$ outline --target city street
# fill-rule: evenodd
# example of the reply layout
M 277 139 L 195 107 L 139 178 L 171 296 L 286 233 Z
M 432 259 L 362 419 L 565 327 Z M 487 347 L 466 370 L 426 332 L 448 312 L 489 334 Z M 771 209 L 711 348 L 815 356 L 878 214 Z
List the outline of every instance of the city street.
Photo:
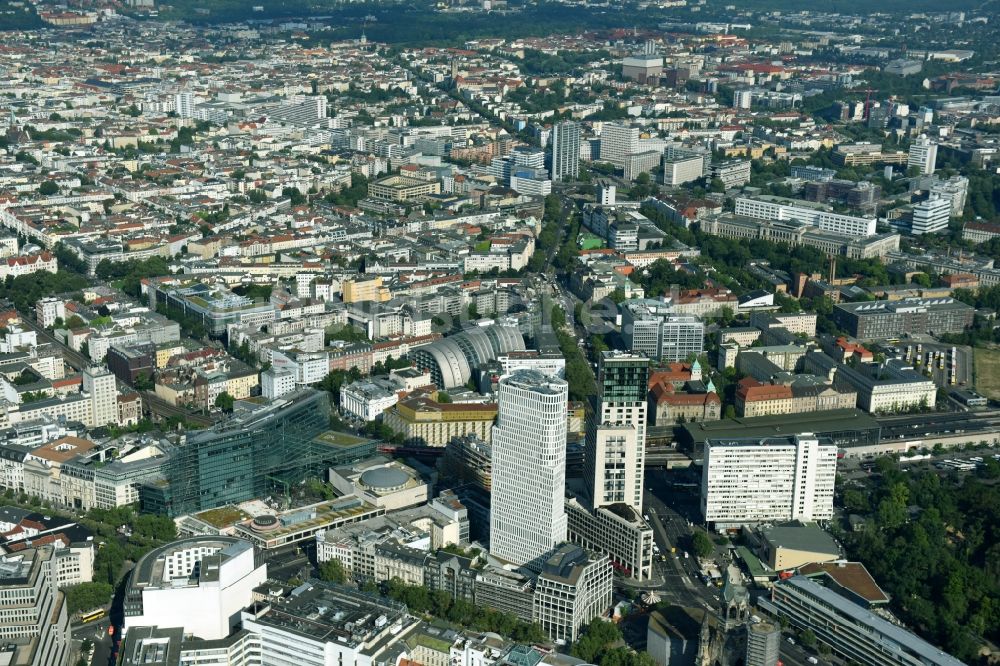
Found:
M 664 601 L 691 607 L 701 607 L 714 611 L 719 610 L 721 589 L 714 585 L 708 586 L 698 579 L 699 565 L 694 556 L 684 557 L 683 551 L 690 549 L 691 524 L 698 526 L 700 518 L 698 486 L 695 480 L 697 475 L 687 470 L 668 472 L 658 469 L 647 469 L 644 510 L 654 531 L 655 542 L 667 560 L 653 564 L 657 574 L 666 581 L 658 591 Z M 782 662 L 787 666 L 813 666 L 809 659 L 814 656 L 819 664 L 842 664 L 836 657 L 823 657 L 788 640 L 790 633 L 782 636 L 781 650 Z M 723 548 L 716 548 L 715 557 L 723 571 L 727 563 Z M 670 553 L 670 547 L 677 547 L 677 554 Z M 751 596 L 756 597 L 755 591 L 751 591 Z
M 106 666 L 110 663 L 110 659 L 114 638 L 108 635 L 108 628 L 111 621 L 106 617 L 98 621 L 80 625 L 72 630 L 72 638 L 77 641 L 90 640 L 94 645 L 94 653 L 90 663 L 94 666 Z
M 697 496 L 691 493 L 689 487 L 678 488 L 672 485 L 665 472 L 659 469 L 649 469 L 646 474 L 646 490 L 644 510 L 654 531 L 654 540 L 666 560 L 654 562 L 654 567 L 665 582 L 658 591 L 665 601 L 693 607 L 703 607 L 715 611 L 718 607 L 721 590 L 715 586 L 708 587 L 698 579 L 699 566 L 696 558 L 692 555 L 684 556 L 688 550 L 691 531 L 688 522 L 692 510 L 697 513 Z M 676 548 L 676 552 L 671 554 L 671 548 Z

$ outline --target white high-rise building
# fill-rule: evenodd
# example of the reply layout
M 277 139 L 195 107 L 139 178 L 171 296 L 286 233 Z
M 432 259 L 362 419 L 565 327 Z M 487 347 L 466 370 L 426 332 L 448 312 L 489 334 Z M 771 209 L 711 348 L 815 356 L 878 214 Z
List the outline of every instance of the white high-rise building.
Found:
M 490 550 L 495 556 L 515 564 L 538 566 L 557 545 L 566 540 L 567 521 L 564 507 L 568 385 L 567 381 L 530 370 L 520 370 L 501 378 L 498 389 L 498 418 L 492 430 L 492 480 L 490 524 Z
M 737 109 L 750 109 L 752 104 L 753 91 L 749 89 L 742 89 L 734 91 L 733 107 Z
M 750 524 L 796 520 L 809 521 L 830 519 L 833 515 L 833 496 L 837 462 L 837 447 L 831 440 L 808 434 L 794 436 L 760 439 L 712 440 L 705 443 L 701 495 L 701 507 L 705 520 L 717 529 Z
M 663 167 L 663 183 L 670 186 L 676 186 L 697 180 L 703 176 L 704 164 L 704 158 L 699 155 L 668 159 L 664 159 L 662 163 Z
M 916 204 L 913 209 L 911 231 L 912 235 L 919 235 L 947 230 L 952 208 L 952 204 L 950 200 L 932 195 L 930 199 Z
M 615 123 L 606 123 L 602 126 L 600 138 L 600 160 L 619 166 L 623 166 L 627 156 L 638 151 L 640 133 L 639 128 Z
M 908 154 L 907 167 L 919 167 L 921 175 L 929 175 L 935 173 L 937 152 L 937 144 L 932 141 L 925 135 L 920 135 L 916 141 L 910 145 Z
M 294 370 L 287 368 L 276 368 L 272 367 L 260 373 L 260 379 L 263 397 L 270 399 L 274 399 L 286 394 L 294 391 L 296 387 L 296 374 Z
M 54 297 L 49 297 L 37 301 L 35 305 L 36 311 L 36 320 L 41 326 L 47 328 L 52 327 L 56 324 L 56 319 L 66 319 L 65 312 L 65 301 Z
M 194 115 L 194 108 L 195 102 L 193 93 L 189 92 L 180 92 L 175 97 L 175 109 L 176 113 L 179 118 L 192 118 Z
M 616 186 L 613 184 L 602 184 L 598 189 L 598 203 L 603 206 L 613 206 L 616 202 Z
M 510 160 L 512 167 L 523 167 L 542 170 L 545 166 L 545 155 L 543 151 L 524 146 L 516 148 L 510 153 Z
M 117 389 L 116 378 L 111 372 L 103 368 L 92 367 L 84 370 L 82 374 L 82 390 L 90 395 L 92 421 L 88 426 L 95 427 L 118 423 Z
M 302 125 L 314 125 L 319 121 L 325 120 L 328 114 L 328 101 L 324 95 L 297 95 L 290 98 L 289 103 L 279 107 L 272 112 L 272 116 L 276 119 Z
M 577 178 L 579 174 L 581 131 L 578 123 L 571 121 L 565 121 L 557 124 L 553 127 L 551 135 L 551 176 L 553 181 L 558 181 Z

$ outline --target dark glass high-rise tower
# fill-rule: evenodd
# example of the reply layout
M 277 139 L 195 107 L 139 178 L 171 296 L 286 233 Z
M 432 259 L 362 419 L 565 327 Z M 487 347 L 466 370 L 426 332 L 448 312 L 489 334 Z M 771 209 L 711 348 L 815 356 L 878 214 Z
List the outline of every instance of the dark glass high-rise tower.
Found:
M 598 371 L 598 389 L 587 430 L 586 479 L 594 508 L 623 502 L 641 512 L 645 448 L 649 359 L 642 355 L 616 351 L 604 351 L 600 360 Z

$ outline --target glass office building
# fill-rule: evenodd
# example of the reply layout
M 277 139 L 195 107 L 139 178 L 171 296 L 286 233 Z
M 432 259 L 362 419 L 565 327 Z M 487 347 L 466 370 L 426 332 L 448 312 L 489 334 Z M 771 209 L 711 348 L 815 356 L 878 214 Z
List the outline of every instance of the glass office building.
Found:
M 343 455 L 343 449 L 324 442 L 319 436 L 329 429 L 330 417 L 329 399 L 325 392 L 305 390 L 290 394 L 267 407 L 230 420 L 211 429 L 189 433 L 185 441 L 169 452 L 160 477 L 143 485 L 140 491 L 142 510 L 173 516 L 187 514 L 269 495 L 284 495 L 290 484 L 296 484 L 309 476 L 320 476 Z

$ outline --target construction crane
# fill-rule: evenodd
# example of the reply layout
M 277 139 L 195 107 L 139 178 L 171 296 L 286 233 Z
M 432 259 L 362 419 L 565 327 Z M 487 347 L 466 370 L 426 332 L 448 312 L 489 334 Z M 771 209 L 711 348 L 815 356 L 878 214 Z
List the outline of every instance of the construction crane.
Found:
M 863 120 L 868 120 L 870 116 L 871 104 L 872 100 L 871 97 L 872 93 L 878 92 L 877 90 L 869 88 L 859 90 L 855 92 L 862 92 L 866 93 L 866 97 L 863 115 Z
M 286 509 L 290 506 L 291 502 L 290 484 L 285 480 L 275 476 L 267 475 L 266 479 L 275 483 L 276 485 L 284 488 L 284 500 L 282 503 L 282 508 Z

